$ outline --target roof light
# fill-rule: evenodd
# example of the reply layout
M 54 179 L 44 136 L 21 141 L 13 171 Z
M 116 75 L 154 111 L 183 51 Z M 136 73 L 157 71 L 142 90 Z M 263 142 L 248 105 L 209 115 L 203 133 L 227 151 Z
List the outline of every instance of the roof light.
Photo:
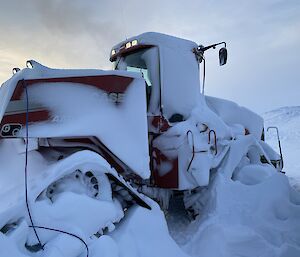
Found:
M 26 63 L 26 67 L 32 69 L 33 69 L 33 61 L 32 60 L 28 60 Z
M 126 49 L 130 48 L 132 46 L 131 43 L 132 42 L 127 42 L 125 46 Z
M 13 68 L 12 71 L 13 74 L 15 74 L 20 71 L 20 68 Z
M 133 40 L 131 43 L 132 46 L 134 46 L 138 44 L 138 41 L 137 40 Z

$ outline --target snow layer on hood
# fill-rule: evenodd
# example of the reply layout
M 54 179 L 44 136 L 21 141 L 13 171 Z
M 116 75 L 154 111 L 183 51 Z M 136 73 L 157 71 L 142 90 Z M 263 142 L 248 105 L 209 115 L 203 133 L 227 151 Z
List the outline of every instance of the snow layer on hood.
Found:
M 18 81 L 23 79 L 27 80 L 34 79 L 50 78 L 65 77 L 94 76 L 101 75 L 114 75 L 125 76 L 135 78 L 141 78 L 141 75 L 138 73 L 131 73 L 123 71 L 107 71 L 96 69 L 53 69 L 45 66 L 33 60 L 30 60 L 34 68 L 25 68 L 15 74 L 8 80 L 1 85 L 0 90 L 0 120 L 2 120 L 7 104 L 11 98 L 15 87 Z
M 149 158 L 148 147 L 145 92 L 144 84 L 142 80 L 134 80 L 126 91 L 123 102 L 117 106 L 109 101 L 105 93 L 100 90 L 85 85 L 70 83 L 43 83 L 39 85 L 35 85 L 28 88 L 29 99 L 43 104 L 47 109 L 51 110 L 52 118 L 51 122 L 45 122 L 29 126 L 29 137 L 52 137 L 89 136 L 93 135 L 100 139 L 111 151 L 141 177 L 146 178 L 150 175 L 149 166 Z
M 4 83 L 0 89 L 1 118 L 11 97 L 15 87 L 19 80 L 27 79 L 88 76 L 101 75 L 125 75 L 134 79 L 125 93 L 122 103 L 117 106 L 109 100 L 105 92 L 90 86 L 72 83 L 41 83 L 28 88 L 29 102 L 33 101 L 38 103 L 50 110 L 52 117 L 51 122 L 36 124 L 29 127 L 29 137 L 96 136 L 119 158 L 135 172 L 143 178 L 148 178 L 150 174 L 149 167 L 149 159 L 147 130 L 146 104 L 144 80 L 142 79 L 140 74 L 130 73 L 122 71 L 112 71 L 92 70 L 50 69 L 38 63 L 32 61 L 34 69 L 27 68 L 15 74 L 11 79 Z M 128 151 L 129 146 L 131 150 Z

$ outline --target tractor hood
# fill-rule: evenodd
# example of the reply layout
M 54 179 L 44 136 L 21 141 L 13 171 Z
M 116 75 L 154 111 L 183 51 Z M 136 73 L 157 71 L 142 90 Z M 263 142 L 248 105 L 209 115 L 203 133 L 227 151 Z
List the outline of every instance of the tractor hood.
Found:
M 25 137 L 26 127 L 27 120 L 29 137 L 38 138 L 95 137 L 111 152 L 137 174 L 143 178 L 148 178 L 150 174 L 149 165 L 148 139 L 145 82 L 139 74 L 121 71 L 50 69 L 31 60 L 32 68 L 26 68 L 18 72 L 0 87 L 0 115 L 1 121 L 0 128 L 1 138 Z M 25 118 L 28 111 L 28 119 Z

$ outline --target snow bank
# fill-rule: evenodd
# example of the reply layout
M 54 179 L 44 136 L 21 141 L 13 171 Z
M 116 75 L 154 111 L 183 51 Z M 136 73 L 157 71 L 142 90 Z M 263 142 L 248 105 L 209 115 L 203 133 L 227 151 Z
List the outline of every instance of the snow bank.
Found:
M 127 215 L 127 219 L 121 225 L 111 236 L 118 242 L 120 253 L 120 257 L 154 257 L 152 256 L 161 257 L 171 256 L 174 257 L 188 257 L 173 240 L 169 234 L 166 222 L 163 213 L 155 203 L 151 212 L 143 208 L 138 207 L 131 209 Z
M 218 256 L 229 257 L 236 256 L 293 257 L 300 256 L 300 194 L 296 193 L 290 186 L 287 179 L 284 175 L 277 173 L 270 173 L 259 167 L 252 167 L 257 170 L 248 177 L 250 170 L 241 170 L 239 174 L 235 177 L 235 181 L 227 179 L 223 174 L 219 173 L 207 192 L 200 197 L 207 200 L 200 219 L 191 224 L 190 230 L 193 234 L 192 238 L 183 248 L 192 256 L 204 256 L 208 257 Z M 193 233 L 195 226 L 200 228 Z

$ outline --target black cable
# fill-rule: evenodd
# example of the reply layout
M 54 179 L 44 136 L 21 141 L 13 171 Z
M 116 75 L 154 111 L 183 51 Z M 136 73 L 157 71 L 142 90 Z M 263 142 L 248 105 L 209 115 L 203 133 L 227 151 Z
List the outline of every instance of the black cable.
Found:
M 203 56 L 203 75 L 202 90 L 202 94 L 204 95 L 205 80 L 206 70 L 205 59 Z
M 33 228 L 36 237 L 38 241 L 41 246 L 42 250 L 44 250 L 44 246 L 43 246 L 36 230 L 36 228 L 41 229 L 47 230 L 54 231 L 66 234 L 74 237 L 81 241 L 85 246 L 87 251 L 87 257 L 89 257 L 89 250 L 88 246 L 84 240 L 78 236 L 74 234 L 64 231 L 57 229 L 50 228 L 41 226 L 36 226 L 34 225 L 31 213 L 29 206 L 28 195 L 28 174 L 27 170 L 28 162 L 28 137 L 29 139 L 28 133 L 29 113 L 29 101 L 27 87 L 27 86 L 24 79 L 22 83 L 25 90 L 26 102 L 26 124 L 25 122 L 26 129 L 25 156 L 25 198 L 27 210 L 30 219 L 31 225 L 28 226 L 32 228 Z
M 89 257 L 89 250 L 88 246 L 84 240 L 80 237 L 72 233 L 57 229 L 51 228 L 40 226 L 29 226 L 29 227 L 41 229 L 53 231 L 69 235 L 74 237 L 81 241 L 85 246 L 87 253 L 87 255 L 85 256 Z
M 34 226 L 34 225 L 31 213 L 29 206 L 28 195 L 28 182 L 27 178 L 28 178 L 27 172 L 28 160 L 28 131 L 29 113 L 29 107 L 28 94 L 27 87 L 24 80 L 22 82 L 25 90 L 26 100 L 26 140 L 25 147 L 26 145 L 25 158 L 25 196 L 26 206 L 29 217 L 31 223 L 31 227 L 33 228 L 35 235 L 38 241 L 42 248 L 43 249 L 44 249 L 40 239 Z

